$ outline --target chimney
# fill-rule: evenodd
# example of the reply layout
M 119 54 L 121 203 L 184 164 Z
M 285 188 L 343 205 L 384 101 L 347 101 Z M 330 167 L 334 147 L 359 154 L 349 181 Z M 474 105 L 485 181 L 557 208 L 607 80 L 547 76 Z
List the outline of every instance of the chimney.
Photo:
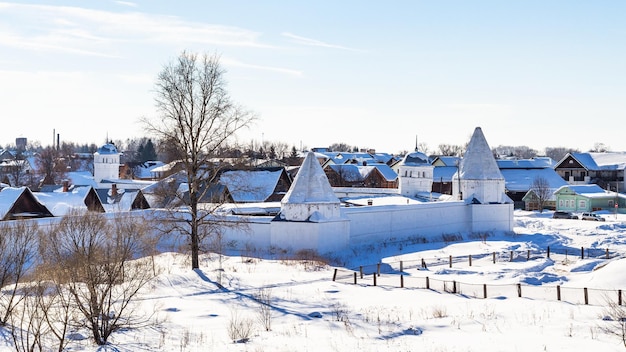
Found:
M 113 197 L 117 196 L 117 186 L 116 184 L 112 184 L 111 189 L 111 197 Z
M 68 180 L 64 180 L 62 183 L 63 188 L 62 189 L 63 192 L 68 192 L 69 190 L 69 182 Z

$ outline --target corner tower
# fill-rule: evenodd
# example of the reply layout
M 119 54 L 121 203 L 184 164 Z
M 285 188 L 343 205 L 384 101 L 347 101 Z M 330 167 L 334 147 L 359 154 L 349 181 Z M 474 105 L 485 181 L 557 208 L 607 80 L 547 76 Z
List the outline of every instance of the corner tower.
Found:
M 94 154 L 94 178 L 95 182 L 99 183 L 103 180 L 114 180 L 119 179 L 120 154 L 114 144 L 108 143 L 99 148 Z

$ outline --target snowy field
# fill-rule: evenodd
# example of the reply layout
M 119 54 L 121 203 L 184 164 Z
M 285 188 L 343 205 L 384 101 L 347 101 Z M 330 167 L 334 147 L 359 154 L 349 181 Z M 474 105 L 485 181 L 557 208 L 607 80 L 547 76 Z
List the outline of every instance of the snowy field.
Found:
M 458 351 L 625 351 L 622 335 L 610 333 L 622 329 L 618 318 L 626 309 L 607 303 L 617 301 L 617 290 L 626 288 L 626 215 L 602 214 L 606 222 L 551 219 L 552 212 L 543 213 L 515 211 L 515 234 L 418 244 L 390 243 L 353 249 L 346 253 L 335 253 L 340 265 L 323 265 L 313 260 L 297 261 L 229 256 L 220 261 L 216 255 L 204 257 L 199 271 L 192 271 L 186 256 L 170 253 L 158 255 L 156 263 L 163 271 L 139 299 L 140 309 L 153 315 L 154 325 L 114 333 L 108 346 L 98 348 L 86 340 L 72 342 L 69 347 L 74 351 L 413 351 L 449 352 Z M 377 286 L 372 286 L 378 262 L 382 264 Z M 432 282 L 431 289 L 412 287 L 422 285 L 427 276 Z M 4 351 L 13 350 L 5 332 Z M 584 303 L 583 287 L 589 289 L 589 304 Z M 457 282 L 457 293 L 450 293 L 450 282 Z M 557 300 L 556 286 L 561 286 L 562 300 Z M 482 298 L 484 284 L 489 290 L 488 298 Z M 521 298 L 516 295 L 519 283 L 524 293 Z M 364 278 L 360 277 L 359 266 L 364 266 Z M 353 283 L 354 272 L 358 273 L 357 285 Z M 338 268 L 338 281 L 331 281 Z M 400 289 L 400 274 L 406 286 Z M 546 252 L 548 245 L 552 251 L 549 259 Z M 611 259 L 604 259 L 607 248 Z M 432 287 L 447 282 L 441 289 Z M 424 257 L 427 268 L 420 267 Z

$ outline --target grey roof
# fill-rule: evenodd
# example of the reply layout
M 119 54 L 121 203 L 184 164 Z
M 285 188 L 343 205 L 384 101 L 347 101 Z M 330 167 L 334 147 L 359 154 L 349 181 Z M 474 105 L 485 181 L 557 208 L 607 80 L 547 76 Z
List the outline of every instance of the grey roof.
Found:
M 504 179 L 500 170 L 480 127 L 476 127 L 474 132 L 468 145 L 464 156 L 460 163 L 459 172 L 461 179 L 472 180 L 497 180 Z
M 377 163 L 375 164 L 369 164 L 365 166 L 356 164 L 342 164 L 340 165 L 332 164 L 328 166 L 338 174 L 342 176 L 344 180 L 352 182 L 362 181 L 376 168 L 387 181 L 393 181 L 397 179 L 398 175 L 393 169 L 386 164 Z
M 286 203 L 300 204 L 305 203 L 339 203 L 340 201 L 336 196 L 321 166 L 313 152 L 308 152 L 289 190 L 281 202 Z

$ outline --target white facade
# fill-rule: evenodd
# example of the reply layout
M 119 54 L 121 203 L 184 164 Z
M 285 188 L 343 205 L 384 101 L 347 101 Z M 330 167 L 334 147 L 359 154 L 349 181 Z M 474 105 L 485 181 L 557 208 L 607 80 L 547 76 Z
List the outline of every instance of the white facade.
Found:
M 419 151 L 407 154 L 400 164 L 398 173 L 399 183 L 399 193 L 404 196 L 412 197 L 416 197 L 418 193 L 431 192 L 433 181 L 433 171 L 434 167 L 429 161 L 427 156 Z
M 97 152 L 94 153 L 94 178 L 95 182 L 99 183 L 103 180 L 114 180 L 119 179 L 120 155 L 115 145 L 108 143 L 99 148 Z

